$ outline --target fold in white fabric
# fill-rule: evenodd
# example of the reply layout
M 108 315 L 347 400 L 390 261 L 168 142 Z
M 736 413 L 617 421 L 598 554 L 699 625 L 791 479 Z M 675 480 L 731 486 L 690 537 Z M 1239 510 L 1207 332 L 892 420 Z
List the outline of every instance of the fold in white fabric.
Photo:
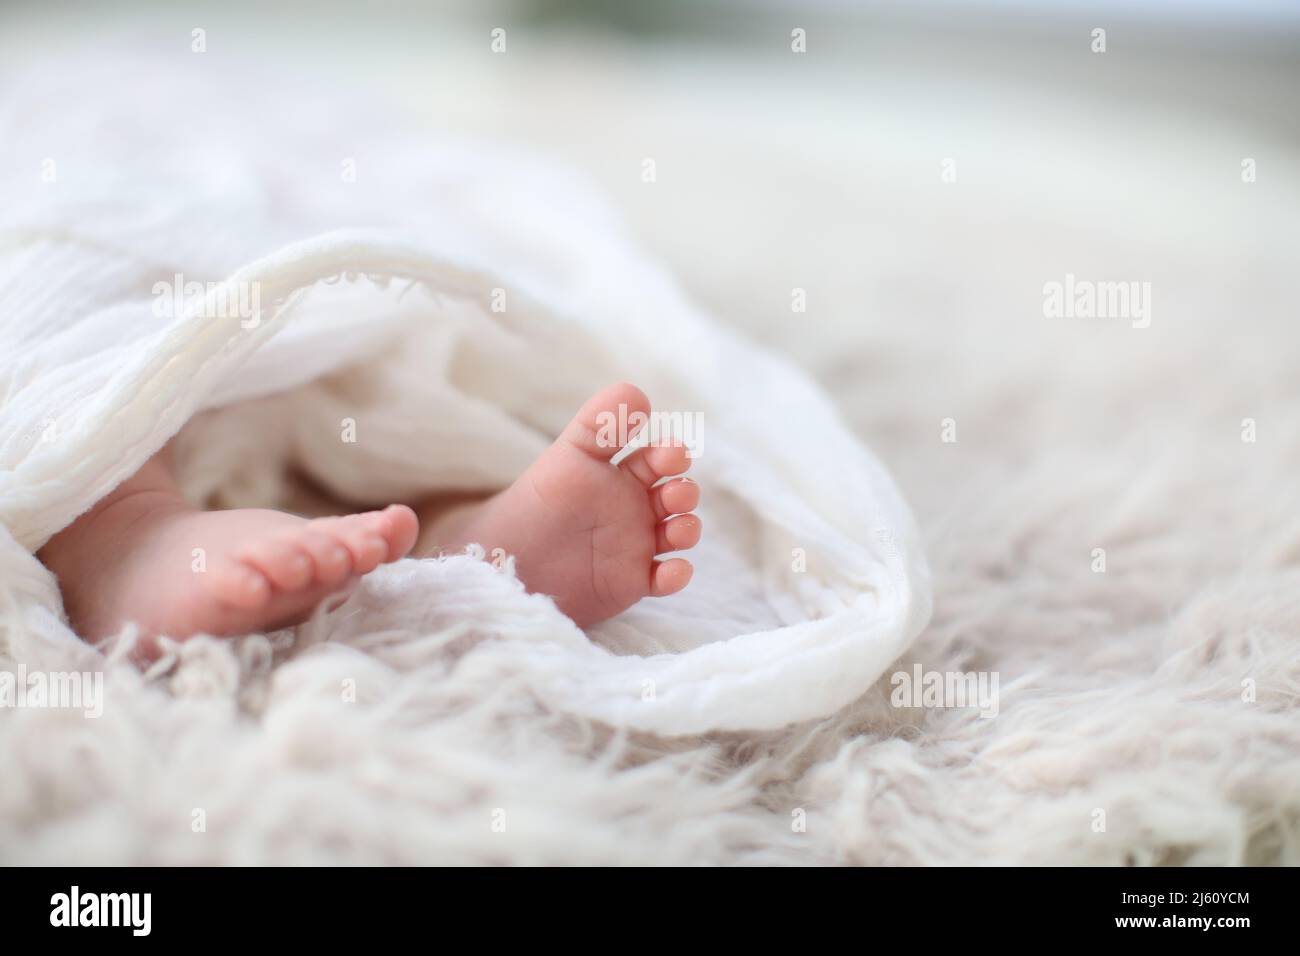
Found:
M 778 726 L 831 713 L 866 690 L 924 627 L 930 611 L 928 572 L 911 515 L 884 467 L 845 427 L 823 392 L 790 364 L 740 339 L 694 307 L 575 176 L 517 152 L 461 142 L 363 114 L 287 110 L 266 95 L 214 95 L 200 80 L 135 66 L 103 85 L 66 68 L 18 83 L 0 113 L 0 163 L 0 520 L 8 530 L 0 563 L 22 561 L 181 433 L 187 485 L 197 497 L 275 494 L 288 468 L 303 469 L 340 497 L 375 503 L 445 489 L 492 489 L 506 484 L 538 453 L 592 391 L 620 378 L 638 383 L 662 411 L 688 416 L 701 427 L 692 473 L 703 485 L 705 534 L 692 586 L 673 598 L 646 601 L 588 634 L 475 555 L 400 563 L 369 576 L 336 626 L 376 630 L 460 626 L 481 641 L 505 642 L 534 669 L 536 692 L 552 706 L 623 726 L 670 734 Z M 24 590 L 20 602 L 51 602 L 53 589 Z M 23 627 L 21 609 L 3 611 Z

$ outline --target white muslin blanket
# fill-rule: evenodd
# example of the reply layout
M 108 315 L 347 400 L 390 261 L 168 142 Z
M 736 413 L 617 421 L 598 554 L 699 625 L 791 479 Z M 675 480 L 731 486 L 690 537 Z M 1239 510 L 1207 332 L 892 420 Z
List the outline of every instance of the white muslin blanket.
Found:
M 285 498 L 289 475 L 304 474 L 339 498 L 369 505 L 440 491 L 502 488 L 544 448 L 589 394 L 616 379 L 638 383 L 660 410 L 700 423 L 692 473 L 702 485 L 704 533 L 693 582 L 682 595 L 645 601 L 586 634 L 512 575 L 475 555 L 399 562 L 370 574 L 343 606 L 312 621 L 330 635 L 449 631 L 466 635 L 454 666 L 472 674 L 480 655 L 507 653 L 528 662 L 532 691 L 551 708 L 661 735 L 772 727 L 829 714 L 865 692 L 929 620 L 929 577 L 909 510 L 883 467 L 844 426 L 823 391 L 787 362 L 741 340 L 693 306 L 573 175 L 511 149 L 464 143 L 365 110 L 206 87 L 201 79 L 129 65 L 87 76 L 65 66 L 12 83 L 0 120 L 0 574 L 8 655 L 20 658 L 77 638 L 64 624 L 56 586 L 31 555 L 175 437 L 186 491 L 205 504 L 274 506 Z

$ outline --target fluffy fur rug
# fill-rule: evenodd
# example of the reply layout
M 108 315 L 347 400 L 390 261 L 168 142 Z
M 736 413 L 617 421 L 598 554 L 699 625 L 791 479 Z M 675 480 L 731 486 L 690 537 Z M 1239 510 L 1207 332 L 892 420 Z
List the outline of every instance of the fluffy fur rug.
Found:
M 518 102 L 469 54 L 438 64 L 481 96 L 461 125 L 502 130 L 565 153 L 592 171 L 699 300 L 753 337 L 785 350 L 816 375 L 898 478 L 924 532 L 935 581 L 935 619 L 897 669 L 999 674 L 999 711 L 892 707 L 886 680 L 832 718 L 774 732 L 674 739 L 624 735 L 548 712 L 530 692 L 522 665 L 501 655 L 458 670 L 458 630 L 321 640 L 318 623 L 302 628 L 295 646 L 194 640 L 175 672 L 153 680 L 116 665 L 108 679 L 134 701 L 93 723 L 55 711 L 0 711 L 0 859 L 14 863 L 952 863 L 1300 863 L 1300 508 L 1290 490 L 1300 466 L 1300 349 L 1291 284 L 1300 164 L 1295 143 L 1220 114 L 1124 111 L 1085 91 L 1022 92 L 1009 110 L 1004 91 L 966 87 L 960 116 L 939 91 L 890 96 L 868 78 L 827 95 L 814 75 L 760 83 L 743 65 L 709 61 L 712 83 L 685 83 L 679 59 L 628 64 L 591 55 L 577 68 L 562 50 L 533 65 L 531 97 Z M 1081 280 L 1151 282 L 1149 327 L 1124 318 L 1047 317 L 1043 288 L 1072 274 Z M 384 693 L 343 707 L 336 688 L 351 675 Z M 594 117 L 636 114 L 635 132 L 590 131 Z M 41 587 L 36 567 L 10 571 L 6 593 Z M 431 122 L 456 113 L 451 93 L 432 93 Z M 1242 183 L 1240 159 L 1258 158 L 1259 181 Z M 645 155 L 658 159 L 658 182 L 639 181 Z M 408 66 L 394 91 L 436 68 Z M 794 288 L 807 290 L 807 313 L 790 311 Z M 955 158 L 956 183 L 940 178 L 947 157 Z

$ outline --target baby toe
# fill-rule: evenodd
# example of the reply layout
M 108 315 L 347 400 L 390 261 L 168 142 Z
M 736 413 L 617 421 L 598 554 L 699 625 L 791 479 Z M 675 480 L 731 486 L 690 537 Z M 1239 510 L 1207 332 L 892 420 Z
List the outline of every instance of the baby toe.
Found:
M 382 559 L 384 563 L 398 560 L 407 555 L 415 544 L 419 530 L 418 518 L 412 509 L 404 505 L 394 504 L 382 511 L 369 513 L 366 517 L 368 527 L 376 533 L 385 541 L 386 551 Z
M 660 523 L 656 529 L 656 553 L 663 553 L 684 550 L 694 547 L 701 538 L 702 524 L 698 516 L 690 514 L 681 514 Z
M 618 383 L 602 390 L 587 401 L 563 432 L 562 439 L 593 457 L 606 460 L 614 456 L 644 426 L 650 411 L 650 401 L 639 388 L 628 383 Z
M 327 520 L 322 529 L 346 546 L 352 556 L 352 571 L 357 574 L 366 574 L 387 558 L 389 546 L 384 534 L 387 522 L 378 515 L 372 516 L 384 524 L 381 530 L 371 516 L 362 514 Z
M 690 562 L 680 558 L 674 558 L 669 560 L 653 562 L 651 570 L 650 594 L 657 597 L 670 595 L 683 589 L 689 582 L 694 571 Z
M 265 605 L 270 599 L 272 591 L 271 584 L 263 573 L 254 567 L 241 561 L 237 561 L 214 570 L 216 596 L 228 605 L 247 610 L 255 610 Z
M 348 578 L 352 571 L 352 557 L 350 551 L 332 535 L 316 529 L 309 525 L 300 535 L 299 542 L 305 552 L 312 558 L 315 568 L 316 580 L 326 586 L 337 586 Z
M 682 474 L 689 469 L 690 461 L 687 448 L 682 444 L 665 444 L 645 447 L 630 455 L 620 465 L 636 477 L 648 488 L 664 477 Z
M 672 515 L 683 514 L 692 511 L 698 506 L 700 498 L 700 489 L 698 483 L 688 478 L 680 478 L 655 487 L 650 491 L 651 502 L 660 521 Z
M 389 556 L 389 544 L 385 537 L 387 520 L 379 519 L 375 523 L 366 515 L 349 515 L 345 518 L 337 518 L 337 524 L 331 525 L 329 532 L 339 539 L 352 555 L 352 573 L 361 575 L 368 574 Z M 378 523 L 384 527 L 375 527 Z
M 283 590 L 296 590 L 306 586 L 314 577 L 314 567 L 311 559 L 294 541 L 286 539 L 274 539 L 253 544 L 245 549 L 242 555 L 244 562 L 260 571 L 276 588 Z

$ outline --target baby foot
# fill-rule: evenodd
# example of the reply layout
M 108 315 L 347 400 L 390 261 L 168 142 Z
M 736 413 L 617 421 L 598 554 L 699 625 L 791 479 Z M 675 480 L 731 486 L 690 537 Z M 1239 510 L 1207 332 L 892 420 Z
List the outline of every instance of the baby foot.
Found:
M 205 512 L 196 510 L 172 492 L 144 491 L 106 500 L 55 538 L 40 557 L 58 577 L 70 623 L 81 636 L 93 640 L 117 634 L 128 621 L 139 625 L 141 637 L 136 656 L 146 661 L 158 655 L 157 637 L 185 638 L 199 633 L 225 635 L 266 631 L 302 622 L 321 601 L 382 563 L 398 560 L 410 550 L 418 531 L 414 512 L 402 505 L 364 514 L 310 520 L 278 511 L 250 509 Z
M 586 627 L 618 614 L 643 597 L 669 595 L 684 588 L 692 576 L 692 565 L 683 559 L 656 560 L 657 555 L 692 548 L 701 538 L 701 521 L 690 512 L 699 504 L 699 485 L 686 477 L 659 484 L 662 478 L 684 474 L 690 463 L 685 447 L 665 445 L 645 447 L 630 454 L 616 467 L 609 463 L 620 447 L 602 439 L 603 413 L 626 416 L 649 415 L 650 401 L 634 385 L 620 384 L 606 388 L 588 401 L 555 443 L 508 488 L 487 501 L 446 515 L 430 525 L 416 553 L 456 551 L 473 542 L 491 551 L 499 548 L 516 558 L 516 572 L 529 590 L 553 596 L 559 608 L 580 626 Z

